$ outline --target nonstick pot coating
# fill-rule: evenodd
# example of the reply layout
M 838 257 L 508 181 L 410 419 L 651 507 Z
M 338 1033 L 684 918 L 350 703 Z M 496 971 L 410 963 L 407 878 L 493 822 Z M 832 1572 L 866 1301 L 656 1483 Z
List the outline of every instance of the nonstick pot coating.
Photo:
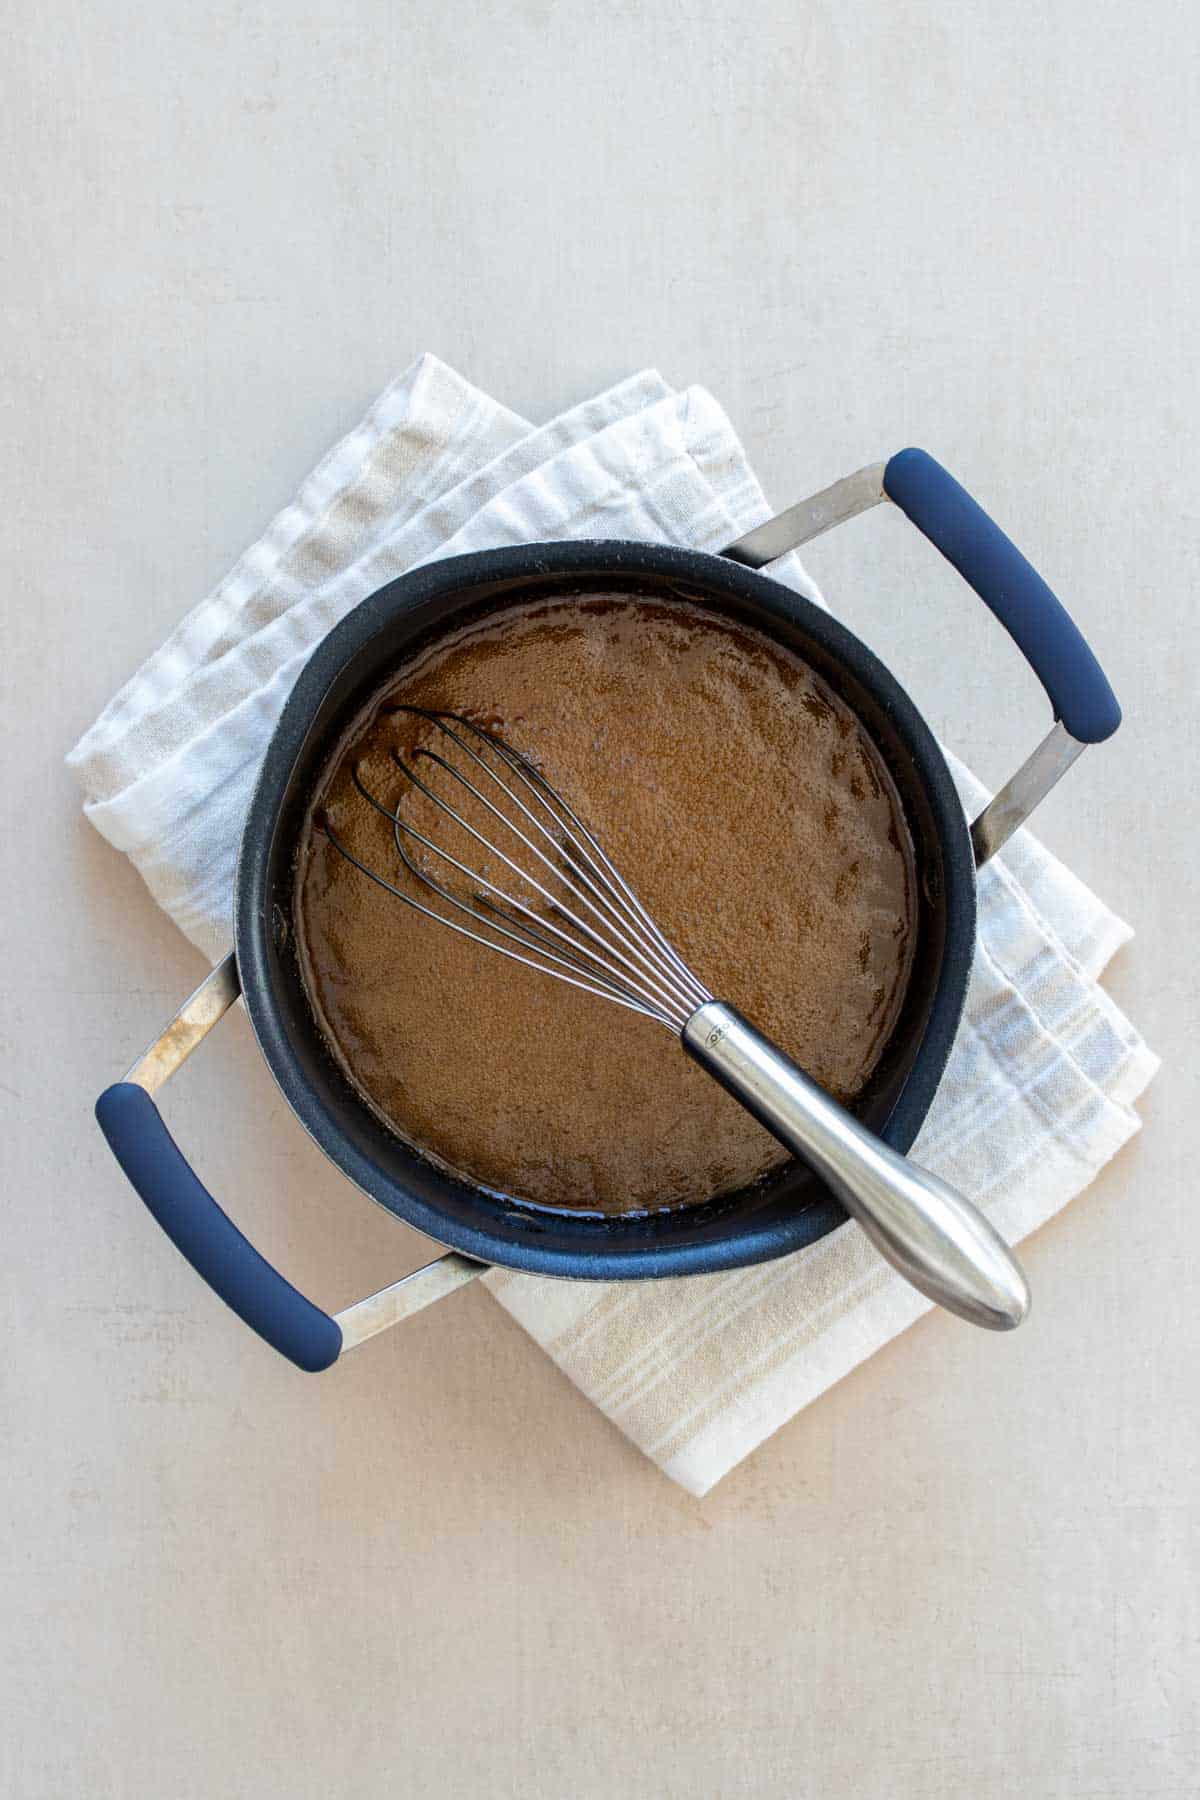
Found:
M 884 757 L 902 800 L 916 855 L 918 940 L 908 992 L 895 1031 L 855 1110 L 900 1151 L 911 1146 L 937 1088 L 965 999 L 975 932 L 974 867 L 966 823 L 944 760 L 920 714 L 884 666 L 844 626 L 767 576 L 707 554 L 654 545 L 568 542 L 506 549 L 434 563 L 404 576 L 363 601 L 318 647 L 292 692 L 266 755 L 246 824 L 236 886 L 235 941 L 246 1006 L 261 1047 L 288 1101 L 317 1142 L 353 1182 L 396 1215 L 441 1243 L 491 1262 L 561 1276 L 607 1279 L 702 1273 L 766 1260 L 816 1241 L 844 1220 L 844 1211 L 807 1168 L 793 1163 L 765 1183 L 707 1205 L 639 1217 L 590 1218 L 535 1210 L 472 1186 L 440 1170 L 389 1132 L 353 1090 L 317 1030 L 299 974 L 292 917 L 295 856 L 308 800 L 337 740 L 366 701 L 416 648 L 465 615 L 503 603 L 619 589 L 667 602 L 683 598 L 750 623 L 798 652 L 857 713 Z

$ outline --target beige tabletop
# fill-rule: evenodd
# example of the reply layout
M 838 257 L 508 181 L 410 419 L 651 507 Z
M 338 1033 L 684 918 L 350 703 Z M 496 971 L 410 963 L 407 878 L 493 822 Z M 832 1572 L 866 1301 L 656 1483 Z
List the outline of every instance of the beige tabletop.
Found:
M 1174 1800 L 1200 1792 L 1200 1261 L 1197 922 L 1197 37 L 1184 0 L 1134 5 L 748 0 L 742 5 L 466 0 L 50 6 L 15 0 L 3 54 L 3 688 L 6 729 L 2 1150 L 5 1197 L 0 1792 L 14 1797 L 765 1796 Z M 203 971 L 121 858 L 84 824 L 61 756 L 125 677 L 229 564 L 381 387 L 426 347 L 535 419 L 648 362 L 719 395 L 779 504 L 912 441 L 928 446 L 977 490 L 1069 601 L 1103 656 L 1128 715 L 1118 739 L 1087 757 L 1040 817 L 1044 839 L 1138 927 L 1109 984 L 1166 1061 L 1144 1104 L 1145 1133 L 1025 1251 L 1038 1302 L 1028 1328 L 1002 1342 L 932 1315 L 792 1423 L 701 1503 L 674 1488 L 589 1407 L 483 1291 L 471 1288 L 315 1379 L 277 1361 L 204 1291 L 124 1186 L 93 1125 L 90 1106 Z M 426 1245 L 347 1188 L 291 1121 L 239 1015 L 171 1087 L 166 1114 L 217 1195 L 299 1285 L 335 1308 L 424 1261 Z M 893 664 L 942 734 L 996 782 L 1042 730 L 1045 704 L 1013 648 L 916 535 L 865 520 L 814 547 L 810 563 L 835 607 Z

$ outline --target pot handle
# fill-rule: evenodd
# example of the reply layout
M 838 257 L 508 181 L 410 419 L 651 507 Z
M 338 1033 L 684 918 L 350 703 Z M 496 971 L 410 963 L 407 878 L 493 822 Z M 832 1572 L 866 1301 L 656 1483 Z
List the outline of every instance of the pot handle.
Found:
M 966 580 L 1016 642 L 1045 689 L 1057 719 L 1073 739 L 1084 745 L 1099 743 L 1113 734 L 1121 723 L 1121 711 L 1108 680 L 1079 629 L 1048 585 L 1002 530 L 956 480 L 928 452 L 909 447 L 892 456 L 882 470 L 883 491 Z
M 720 554 L 752 568 L 761 568 L 889 498 L 956 568 L 1010 634 L 1043 685 L 1055 712 L 1052 729 L 970 826 L 976 866 L 981 868 L 1028 817 L 1087 745 L 1104 741 L 1121 723 L 1121 710 L 1099 663 L 1075 623 L 1041 576 L 982 508 L 937 461 L 921 449 L 906 448 L 885 462 L 866 466 L 764 522 L 724 548 Z
M 120 1166 L 156 1221 L 204 1281 L 265 1341 L 304 1371 L 319 1372 L 335 1363 L 342 1349 L 342 1332 L 336 1321 L 304 1297 L 259 1254 L 208 1192 L 173 1139 L 152 1096 L 133 1082 L 121 1081 L 104 1091 L 96 1105 L 97 1121 Z
M 220 1298 L 265 1341 L 305 1372 L 318 1372 L 331 1366 L 343 1352 L 484 1272 L 487 1265 L 451 1252 L 333 1317 L 308 1300 L 263 1258 L 208 1192 L 173 1139 L 152 1095 L 235 1001 L 241 990 L 232 953 L 210 974 L 124 1079 L 108 1088 L 96 1102 L 96 1115 L 101 1131 L 136 1192 L 179 1251 Z

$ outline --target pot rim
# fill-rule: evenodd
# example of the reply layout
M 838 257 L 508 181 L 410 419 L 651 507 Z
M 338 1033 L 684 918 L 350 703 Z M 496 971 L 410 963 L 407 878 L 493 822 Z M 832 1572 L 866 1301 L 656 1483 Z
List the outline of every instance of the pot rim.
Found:
M 243 830 L 235 884 L 234 942 L 247 1013 L 260 1049 L 281 1091 L 303 1126 L 344 1175 L 369 1197 L 439 1243 L 485 1262 L 534 1273 L 600 1281 L 701 1274 L 763 1262 L 815 1243 L 847 1217 L 832 1195 L 806 1202 L 788 1213 L 756 1221 L 753 1211 L 729 1210 L 726 1230 L 697 1240 L 653 1240 L 654 1215 L 591 1221 L 572 1249 L 540 1243 L 538 1235 L 505 1238 L 485 1222 L 473 1227 L 407 1190 L 350 1142 L 310 1082 L 296 1055 L 272 982 L 271 857 L 283 800 L 326 696 L 337 677 L 397 615 L 461 593 L 466 607 L 473 591 L 511 582 L 516 599 L 522 579 L 674 577 L 718 600 L 723 592 L 755 614 L 795 625 L 879 699 L 917 767 L 943 853 L 945 941 L 934 995 L 913 1063 L 880 1135 L 895 1149 L 907 1151 L 926 1117 L 947 1061 L 963 1008 L 975 940 L 976 889 L 968 825 L 942 752 L 922 715 L 886 665 L 845 624 L 767 574 L 708 552 L 655 543 L 594 539 L 516 545 L 435 560 L 408 571 L 361 600 L 317 645 L 288 697 L 264 755 Z M 481 1191 L 442 1175 L 460 1193 Z

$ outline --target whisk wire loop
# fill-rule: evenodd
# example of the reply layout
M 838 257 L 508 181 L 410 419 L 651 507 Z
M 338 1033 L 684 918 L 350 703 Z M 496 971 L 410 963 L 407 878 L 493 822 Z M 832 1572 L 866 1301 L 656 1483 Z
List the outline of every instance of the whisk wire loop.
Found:
M 567 843 L 546 828 L 510 786 L 439 716 L 432 719 L 471 759 L 505 795 L 582 882 L 583 888 L 570 878 L 460 771 L 437 752 L 422 748 L 414 753 L 438 764 L 520 840 L 540 862 L 642 966 L 645 973 L 673 988 L 676 984 L 676 974 L 653 942 L 647 947 L 639 939 L 640 921 L 624 921 L 625 906 L 598 868 L 594 876 L 587 865 L 595 863 L 585 847 L 575 842 L 569 829 L 547 808 Z M 406 765 L 395 750 L 392 758 L 426 795 L 439 804 L 482 844 L 496 854 L 517 874 L 563 912 L 573 915 L 515 862 L 473 828 Z M 696 993 L 695 1005 L 703 1004 L 704 992 L 689 972 L 683 993 Z M 574 917 L 572 921 L 598 942 L 605 942 L 586 921 Z M 514 757 L 507 765 L 530 787 L 529 777 Z M 494 748 L 499 742 L 463 721 Z M 624 959 L 621 949 L 613 951 Z
M 653 985 L 645 979 L 620 949 L 609 945 L 599 933 L 543 884 L 467 821 L 455 807 L 435 792 L 398 755 L 393 759 L 418 789 L 491 854 L 499 858 L 519 879 L 527 883 L 560 915 L 624 965 L 626 981 L 645 998 L 662 998 Z M 389 814 L 398 829 L 405 832 L 484 889 L 568 943 L 577 952 L 590 950 L 548 919 L 544 919 L 520 899 L 500 888 L 480 871 L 470 868 L 446 849 L 408 823 L 398 812 Z M 503 821 L 503 817 L 469 781 L 433 753 L 426 753 L 463 783 L 461 784 Z M 540 860 L 552 868 L 548 861 L 514 825 L 514 832 Z M 558 878 L 574 894 L 579 892 L 565 876 Z
M 674 1027 L 658 1010 L 618 991 L 615 986 L 600 985 L 545 966 L 540 962 L 498 944 L 493 939 L 460 924 L 420 901 L 383 876 L 357 856 L 332 828 L 327 826 L 326 833 L 338 852 L 374 883 L 410 908 L 452 931 L 512 960 L 557 977 L 578 988 Z M 435 886 L 424 871 L 417 872 L 426 885 Z M 448 895 L 464 911 L 470 913 L 472 909 Z M 513 933 L 502 933 L 520 942 L 525 941 Z M 489 930 L 501 931 L 500 927 L 488 923 Z M 553 960 L 567 962 L 556 956 Z M 409 858 L 408 867 L 414 867 Z
M 524 776 L 534 795 L 553 819 L 561 825 L 564 817 L 580 840 L 576 847 L 593 869 L 598 880 L 610 893 L 614 903 L 629 915 L 635 927 L 646 931 L 687 992 L 696 996 L 696 1004 L 703 1004 L 710 996 L 666 938 L 614 864 L 608 859 L 593 835 L 564 798 L 553 789 L 527 759 L 501 740 L 481 731 L 468 721 L 460 721 L 486 740 L 502 759 L 516 772 Z
M 433 723 L 453 740 L 517 807 L 527 819 L 587 884 L 593 895 L 626 916 L 635 933 L 649 933 L 655 953 L 653 959 L 669 980 L 679 979 L 685 992 L 696 995 L 696 1004 L 702 1004 L 708 994 L 666 940 L 661 931 L 571 807 L 524 756 L 502 740 L 460 715 L 436 713 L 413 707 L 411 711 Z M 516 790 L 503 782 L 489 763 L 446 722 L 449 718 L 472 734 L 504 763 L 542 808 L 559 835 L 549 829 L 535 816 Z M 416 753 L 432 757 L 458 779 L 463 777 L 435 753 L 422 749 Z M 512 823 L 499 814 L 505 824 Z
M 540 843 L 446 755 L 421 744 L 406 759 L 394 749 L 391 758 L 409 785 L 545 902 L 550 918 L 463 860 L 404 816 L 404 793 L 392 807 L 369 789 L 357 765 L 351 772 L 356 791 L 392 826 L 391 837 L 401 865 L 424 887 L 473 923 L 467 926 L 417 898 L 356 855 L 326 820 L 325 829 L 336 850 L 379 886 L 414 909 L 479 944 L 587 992 L 654 1019 L 676 1032 L 711 996 L 685 964 L 587 828 L 533 764 L 492 733 L 459 715 L 406 706 L 396 709 L 428 721 L 453 744 L 521 816 Z M 530 853 L 555 888 L 511 855 L 423 777 L 414 766 L 420 759 L 434 764 Z M 456 893 L 411 854 L 405 840 L 413 840 L 472 884 L 469 900 Z M 475 748 L 461 732 L 468 732 L 487 754 Z

